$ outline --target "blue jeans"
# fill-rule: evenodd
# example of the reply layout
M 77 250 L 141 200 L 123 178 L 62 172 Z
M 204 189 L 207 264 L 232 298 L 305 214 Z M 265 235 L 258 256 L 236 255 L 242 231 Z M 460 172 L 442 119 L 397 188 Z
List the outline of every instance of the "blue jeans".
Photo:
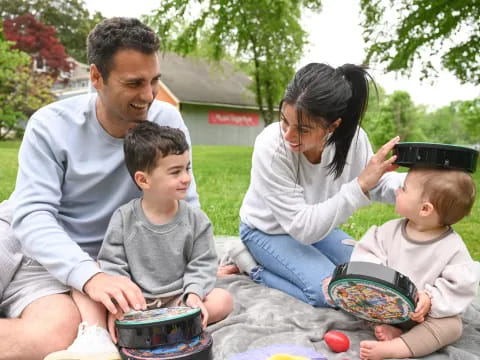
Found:
M 322 281 L 332 275 L 336 265 L 348 262 L 353 251 L 352 238 L 339 229 L 335 229 L 323 239 L 311 245 L 304 245 L 287 234 L 272 235 L 249 227 L 241 222 L 240 227 L 240 237 L 259 265 L 251 271 L 250 276 L 256 282 L 279 290 L 316 307 L 325 307 L 332 306 L 327 303 L 322 287 Z

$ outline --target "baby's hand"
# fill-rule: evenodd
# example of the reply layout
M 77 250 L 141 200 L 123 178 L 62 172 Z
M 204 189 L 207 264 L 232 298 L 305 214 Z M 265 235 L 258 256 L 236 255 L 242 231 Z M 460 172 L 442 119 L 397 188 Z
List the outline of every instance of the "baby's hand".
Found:
M 416 308 L 414 313 L 410 313 L 409 315 L 411 319 L 417 322 L 422 322 L 425 320 L 425 316 L 430 312 L 431 306 L 431 298 L 426 292 L 422 291 L 418 293 L 418 300 Z
M 191 307 L 194 308 L 200 308 L 201 312 L 202 320 L 202 327 L 205 329 L 208 323 L 208 312 L 203 302 L 198 295 L 193 293 L 189 293 L 187 297 L 186 304 L 186 305 Z

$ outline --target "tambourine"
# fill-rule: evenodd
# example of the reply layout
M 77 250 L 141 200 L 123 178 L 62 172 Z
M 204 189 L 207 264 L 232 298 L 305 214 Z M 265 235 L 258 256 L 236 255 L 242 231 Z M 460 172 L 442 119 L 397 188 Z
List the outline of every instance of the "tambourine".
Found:
M 212 338 L 207 332 L 203 332 L 202 334 L 191 339 L 189 341 L 181 342 L 171 345 L 165 345 L 150 349 L 143 349 L 121 348 L 119 350 L 122 360 L 151 360 L 155 359 L 160 360 L 169 360 L 173 359 L 190 360 L 210 360 L 212 356 L 211 352 L 212 344 Z
M 143 311 L 136 311 L 125 314 L 124 319 L 120 320 L 116 320 L 115 324 L 117 333 L 118 345 L 121 347 L 140 349 L 151 348 L 163 345 L 175 344 L 179 342 L 187 341 L 202 334 L 201 311 L 199 308 L 192 308 L 183 306 L 162 308 Z
M 329 296 L 337 306 L 355 316 L 369 321 L 390 324 L 402 323 L 410 320 L 409 313 L 415 310 L 417 290 L 412 281 L 406 276 L 392 269 L 382 265 L 366 262 L 349 262 L 336 267 L 328 287 Z
M 476 169 L 478 156 L 478 151 L 472 148 L 454 145 L 413 142 L 403 142 L 396 145 L 393 150 L 393 154 L 398 156 L 394 164 L 407 167 L 418 165 L 429 167 L 452 169 L 456 169 L 474 173 Z

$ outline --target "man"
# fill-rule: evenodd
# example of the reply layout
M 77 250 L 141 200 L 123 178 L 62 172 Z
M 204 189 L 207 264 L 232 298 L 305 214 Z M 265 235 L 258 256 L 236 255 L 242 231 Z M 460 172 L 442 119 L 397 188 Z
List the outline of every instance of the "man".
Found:
M 108 310 L 115 313 L 117 304 L 125 311 L 144 307 L 140 289 L 127 278 L 107 275 L 98 268 L 95 260 L 111 215 L 116 208 L 141 194 L 129 176 L 123 160 L 123 138 L 131 127 L 142 121 L 148 120 L 183 130 L 190 142 L 188 131 L 179 113 L 173 106 L 154 100 L 159 89 L 160 70 L 158 54 L 159 40 L 151 29 L 136 19 L 114 18 L 102 21 L 89 34 L 87 46 L 91 82 L 97 93 L 70 98 L 49 105 L 36 112 L 29 121 L 19 153 L 19 169 L 15 190 L 6 206 L 13 206 L 12 232 L 6 231 L 0 235 L 2 244 L 20 242 L 24 256 L 20 264 L 17 256 L 10 267 L 17 270 L 3 291 L 0 308 L 8 318 L 0 320 L 0 359 L 42 359 L 46 354 L 63 349 L 70 345 L 75 337 L 80 318 L 77 306 L 68 294 L 70 287 L 84 292 L 93 300 L 103 303 Z M 187 201 L 199 207 L 195 183 L 193 180 L 188 191 Z

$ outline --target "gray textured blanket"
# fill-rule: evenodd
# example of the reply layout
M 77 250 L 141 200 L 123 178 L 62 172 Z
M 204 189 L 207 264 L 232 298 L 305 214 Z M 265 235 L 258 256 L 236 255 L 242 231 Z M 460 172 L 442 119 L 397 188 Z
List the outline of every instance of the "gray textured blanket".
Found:
M 264 287 L 253 282 L 245 275 L 234 275 L 218 279 L 217 286 L 229 290 L 235 298 L 235 304 L 233 312 L 223 321 L 209 326 L 208 330 L 213 338 L 213 360 L 227 360 L 236 354 L 277 344 L 290 344 L 308 347 L 322 354 L 330 360 L 359 359 L 359 342 L 368 339 L 374 339 L 372 330 L 368 326 L 366 322 L 357 319 L 341 311 L 331 309 L 315 308 L 276 290 Z M 429 360 L 442 360 L 446 359 L 465 360 L 480 359 L 480 304 L 471 304 L 464 316 L 464 332 L 462 338 L 457 342 L 436 353 L 423 358 Z M 344 332 L 350 338 L 351 344 L 350 349 L 344 353 L 335 353 L 330 350 L 323 340 L 324 334 L 330 330 L 338 330 Z

